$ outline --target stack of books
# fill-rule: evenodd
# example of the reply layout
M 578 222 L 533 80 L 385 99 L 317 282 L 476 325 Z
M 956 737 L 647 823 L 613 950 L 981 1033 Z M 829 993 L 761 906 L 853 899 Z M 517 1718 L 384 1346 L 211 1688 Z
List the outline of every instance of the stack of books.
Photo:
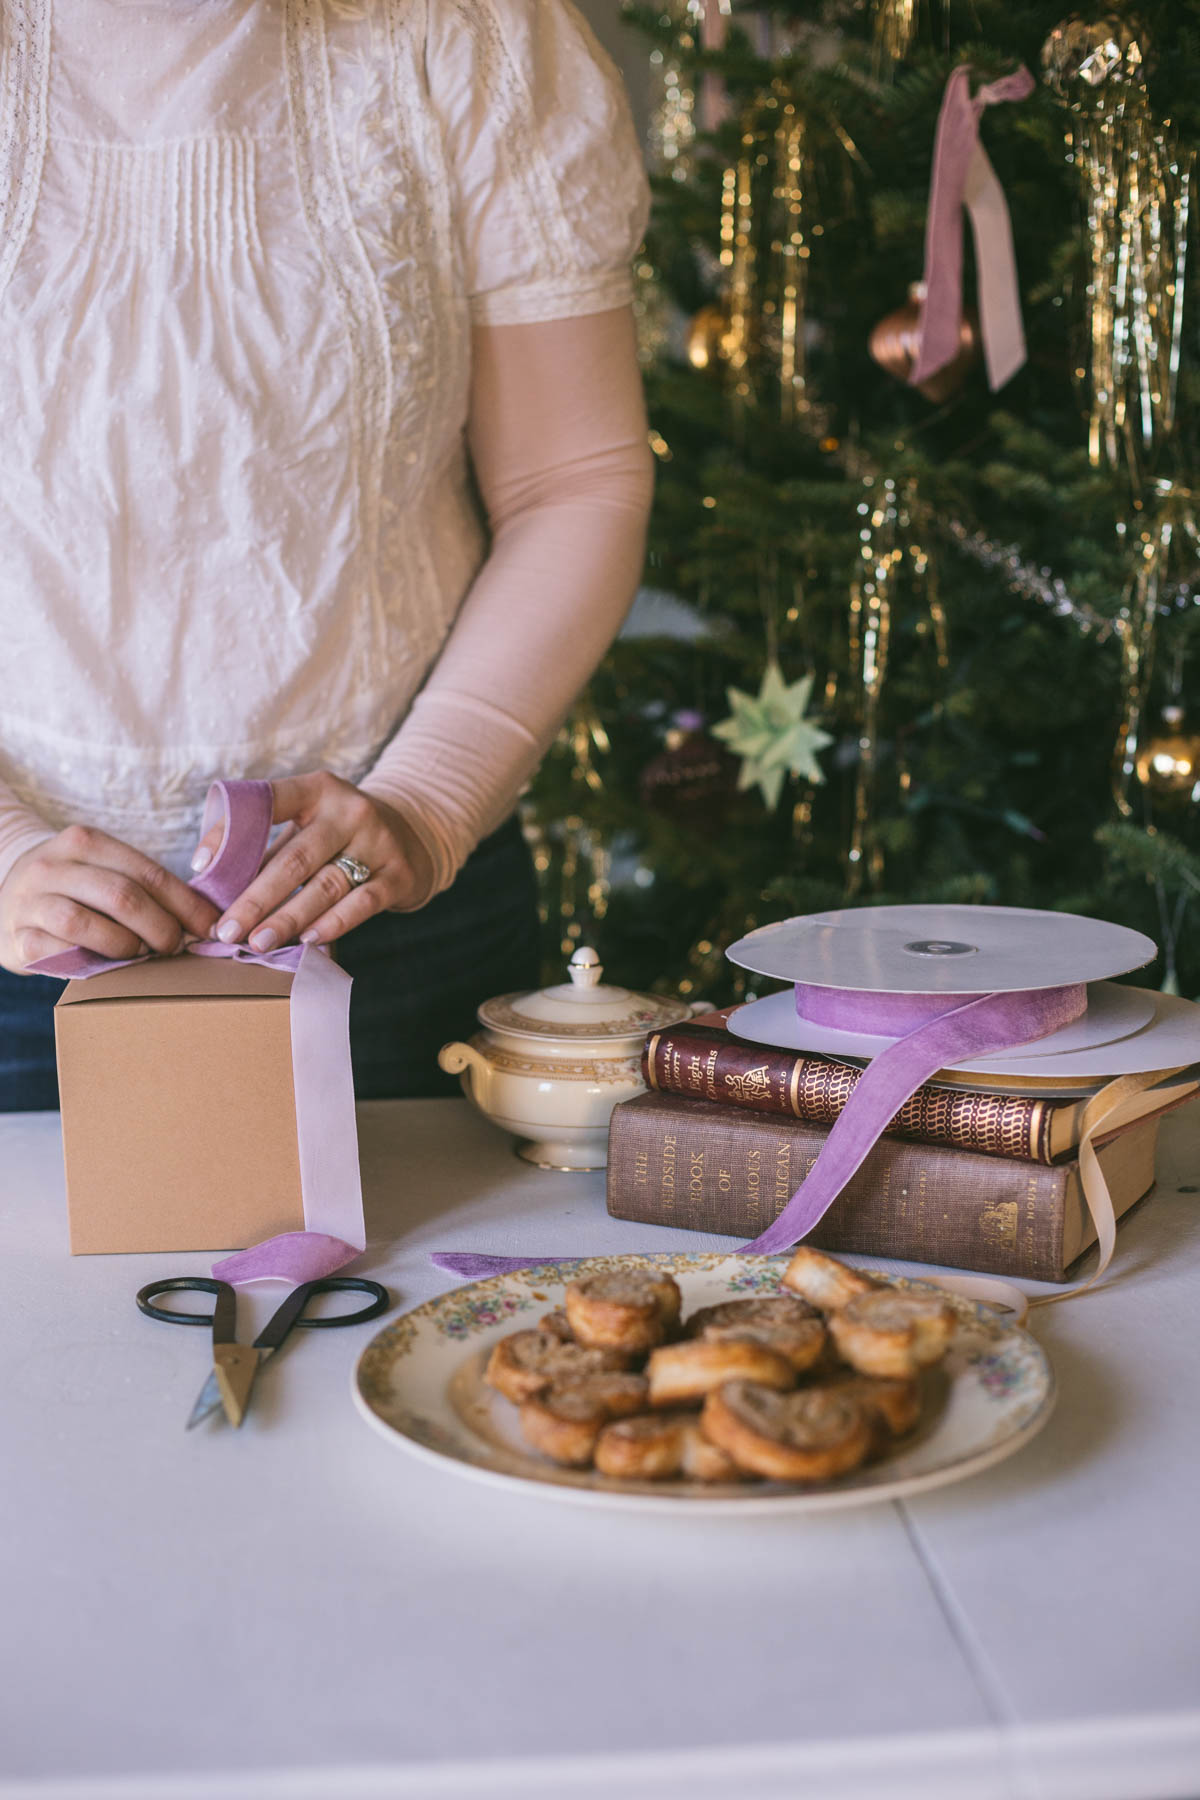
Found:
M 1097 1237 L 1083 1193 L 1077 1154 L 1087 1097 L 1062 1098 L 1046 1093 L 991 1093 L 929 1083 L 906 1104 L 806 1242 L 824 1248 L 1059 1282 Z M 651 1034 L 646 1043 L 641 1070 L 649 1092 L 615 1107 L 610 1128 L 607 1184 L 609 1213 L 617 1217 L 751 1239 L 780 1213 L 816 1160 L 831 1126 L 861 1077 L 861 1070 L 826 1058 L 744 1042 L 728 1032 L 728 1009 Z M 1163 1108 L 1099 1144 L 1098 1155 L 1118 1218 L 1153 1187 L 1157 1132 L 1162 1113 L 1196 1092 L 1200 1081 L 1163 1088 Z

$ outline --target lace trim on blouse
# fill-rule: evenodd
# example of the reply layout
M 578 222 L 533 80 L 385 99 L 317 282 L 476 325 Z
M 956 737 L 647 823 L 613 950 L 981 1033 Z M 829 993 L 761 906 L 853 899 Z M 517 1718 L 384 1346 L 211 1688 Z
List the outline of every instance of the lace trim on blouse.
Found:
M 419 83 L 425 9 L 388 0 L 370 0 L 341 21 L 328 58 L 331 128 L 336 132 L 349 210 L 348 228 L 355 229 L 374 282 L 385 325 L 391 396 L 390 424 L 382 455 L 378 555 L 388 583 L 382 627 L 396 611 L 390 597 L 404 595 L 404 629 L 421 661 L 430 661 L 444 641 L 459 595 L 446 595 L 428 557 L 424 535 L 412 530 L 412 507 L 421 500 L 421 487 L 457 447 L 452 424 L 465 413 L 469 345 L 451 295 L 440 280 L 448 239 L 448 183 L 439 159 L 430 162 L 431 141 L 421 132 L 429 107 Z
M 358 557 L 363 590 L 369 593 L 378 632 L 383 630 L 379 580 L 379 522 L 384 454 L 392 413 L 392 372 L 386 323 L 378 291 L 357 230 L 343 174 L 331 103 L 329 65 L 321 0 L 284 0 L 284 54 L 297 174 L 305 218 L 343 315 L 351 352 L 353 439 L 357 467 L 360 522 Z
M 5 290 L 25 243 L 34 216 L 45 157 L 49 79 L 50 15 L 45 0 L 7 0 L 0 28 L 8 27 L 0 51 L 0 284 L 0 294 Z

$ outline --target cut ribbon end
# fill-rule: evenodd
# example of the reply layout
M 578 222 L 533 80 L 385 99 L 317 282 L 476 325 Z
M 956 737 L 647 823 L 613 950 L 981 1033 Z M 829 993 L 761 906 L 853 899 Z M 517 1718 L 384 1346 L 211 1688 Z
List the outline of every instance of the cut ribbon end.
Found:
M 297 1285 L 332 1274 L 362 1254 L 362 1250 L 339 1238 L 318 1232 L 296 1231 L 277 1235 L 245 1250 L 231 1254 L 212 1265 L 212 1276 L 235 1286 L 266 1280 L 278 1280 Z
M 577 1256 L 559 1257 L 508 1256 L 496 1254 L 466 1252 L 462 1253 L 433 1252 L 429 1259 L 432 1264 L 442 1270 L 468 1280 L 477 1280 L 529 1268 L 577 1262 Z

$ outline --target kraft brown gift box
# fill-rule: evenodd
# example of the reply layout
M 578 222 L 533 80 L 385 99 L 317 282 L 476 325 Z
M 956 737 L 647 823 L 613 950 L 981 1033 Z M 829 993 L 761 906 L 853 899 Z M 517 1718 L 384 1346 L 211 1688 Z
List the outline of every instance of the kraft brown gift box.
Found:
M 149 961 L 68 983 L 56 1006 L 55 1022 L 72 1254 L 240 1249 L 277 1233 L 304 1229 L 293 1083 L 290 1020 L 291 973 L 253 964 L 184 955 Z

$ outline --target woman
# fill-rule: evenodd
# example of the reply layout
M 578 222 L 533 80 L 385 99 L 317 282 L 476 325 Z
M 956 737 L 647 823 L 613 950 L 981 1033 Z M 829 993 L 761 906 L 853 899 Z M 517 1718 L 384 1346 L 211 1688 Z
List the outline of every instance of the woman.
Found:
M 536 923 L 530 863 L 512 814 L 514 800 L 621 621 L 640 574 L 652 479 L 634 342 L 629 264 L 646 223 L 647 185 L 620 78 L 568 0 L 28 0 L 0 0 L 0 634 L 0 1108 L 54 1106 L 52 982 L 23 970 L 73 943 L 116 957 L 175 950 L 188 932 L 268 947 L 294 939 L 331 945 L 356 982 L 352 1032 L 360 1096 L 437 1091 L 436 1045 L 468 1028 L 479 998 L 536 979 Z M 272 777 L 279 847 L 222 918 L 185 883 L 212 851 L 196 839 L 205 790 L 214 775 Z

